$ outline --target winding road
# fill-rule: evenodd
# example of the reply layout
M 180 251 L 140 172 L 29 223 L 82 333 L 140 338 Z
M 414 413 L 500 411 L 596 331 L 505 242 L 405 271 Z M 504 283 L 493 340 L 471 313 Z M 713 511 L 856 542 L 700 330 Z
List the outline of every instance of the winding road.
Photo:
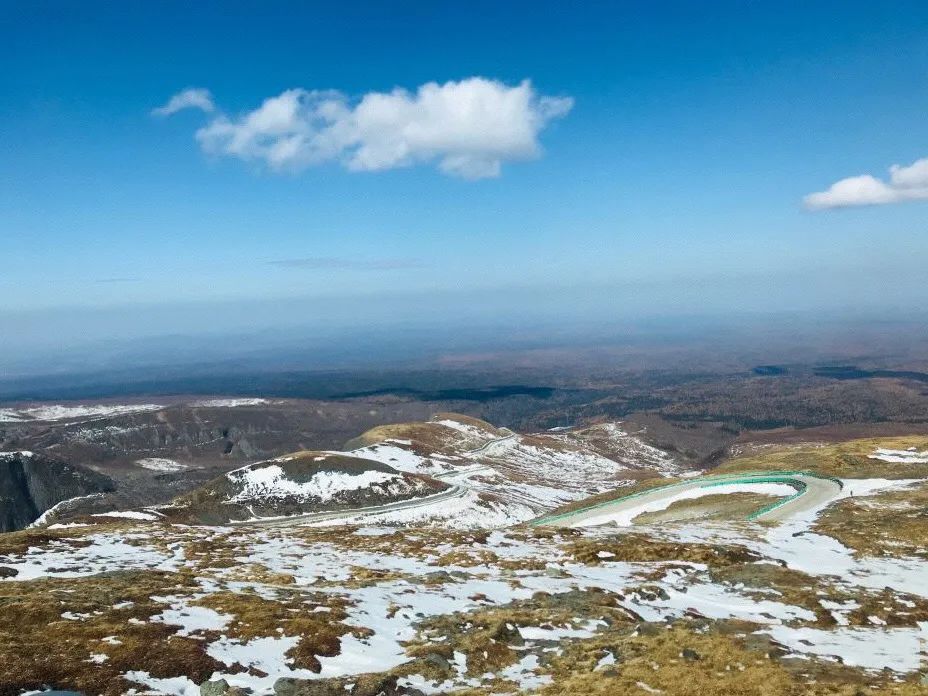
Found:
M 325 511 L 282 517 L 257 518 L 231 523 L 237 525 L 243 525 L 269 527 L 284 527 L 309 524 L 338 519 L 354 519 L 392 512 L 409 510 L 436 505 L 446 501 L 463 497 L 468 491 L 467 480 L 474 475 L 494 472 L 493 467 L 481 464 L 474 464 L 468 466 L 455 468 L 439 474 L 433 474 L 431 477 L 449 483 L 449 488 L 436 494 L 368 507 Z M 495 445 L 515 439 L 518 435 L 511 433 L 503 437 L 492 440 L 464 454 L 467 459 L 482 454 Z
M 763 472 L 721 476 L 706 476 L 643 491 L 593 506 L 571 512 L 543 517 L 532 524 L 563 527 L 582 527 L 613 523 L 630 525 L 632 518 L 646 511 L 662 509 L 675 500 L 696 497 L 685 493 L 697 491 L 706 495 L 717 493 L 737 492 L 768 484 L 788 485 L 796 493 L 781 498 L 776 502 L 753 513 L 747 519 L 763 521 L 780 521 L 801 513 L 818 508 L 834 499 L 841 493 L 842 487 L 840 480 L 816 475 L 808 472 Z
M 337 519 L 353 519 L 402 510 L 409 510 L 421 507 L 431 506 L 466 495 L 468 488 L 458 485 L 452 485 L 448 489 L 432 495 L 404 500 L 375 506 L 335 510 L 282 517 L 259 518 L 230 523 L 234 525 L 241 525 L 271 527 L 285 527 L 309 524 Z

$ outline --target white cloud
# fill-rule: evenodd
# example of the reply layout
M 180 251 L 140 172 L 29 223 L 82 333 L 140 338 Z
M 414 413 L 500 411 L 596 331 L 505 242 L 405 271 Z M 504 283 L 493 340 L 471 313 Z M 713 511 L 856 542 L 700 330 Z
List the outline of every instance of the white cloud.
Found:
M 195 134 L 204 152 L 258 162 L 275 171 L 297 171 L 335 160 L 351 171 L 377 171 L 434 162 L 443 173 L 473 179 L 499 176 L 503 162 L 536 158 L 542 153 L 537 136 L 550 121 L 568 114 L 573 105 L 573 98 L 540 96 L 527 79 L 514 87 L 478 76 L 466 80 L 423 84 L 414 93 L 400 88 L 389 92 L 371 92 L 354 101 L 339 91 L 311 91 L 293 88 L 266 100 L 257 109 L 234 118 L 219 114 Z
M 152 110 L 152 114 L 156 116 L 168 116 L 184 109 L 192 108 L 199 109 L 206 113 L 211 113 L 215 109 L 211 94 L 209 90 L 202 88 L 187 88 L 173 95 L 166 104 L 161 107 Z
M 804 199 L 805 206 L 814 210 L 843 207 L 870 205 L 878 205 L 923 199 L 928 199 L 928 158 L 922 158 L 907 166 L 893 165 L 889 170 L 889 180 L 885 181 L 869 175 L 863 175 L 846 178 L 835 183 L 825 191 L 809 194 Z

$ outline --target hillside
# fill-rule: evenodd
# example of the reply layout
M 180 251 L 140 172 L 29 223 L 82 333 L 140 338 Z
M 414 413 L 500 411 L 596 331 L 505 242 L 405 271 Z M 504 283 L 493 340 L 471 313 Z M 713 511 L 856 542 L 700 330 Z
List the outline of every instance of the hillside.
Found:
M 0 533 L 21 529 L 35 522 L 48 510 L 66 501 L 114 490 L 113 483 L 106 477 L 87 468 L 55 460 L 29 452 L 0 452 Z
M 148 512 L 177 522 L 217 524 L 255 520 L 287 525 L 290 518 L 322 523 L 361 521 L 400 525 L 425 524 L 460 527 L 503 527 L 526 521 L 561 504 L 679 470 L 671 456 L 622 431 L 614 422 L 578 430 L 522 435 L 461 414 L 439 413 L 428 421 L 379 426 L 348 442 L 346 451 L 304 451 L 257 462 L 220 475 L 165 504 L 143 507 Z M 117 505 L 118 496 L 71 512 L 98 514 L 135 505 Z M 150 458 L 142 462 L 168 480 L 182 474 L 171 469 L 169 460 Z M 65 521 L 64 515 L 54 515 L 49 521 Z
M 923 436 L 750 449 L 727 464 L 723 474 L 647 480 L 638 490 L 673 491 L 673 479 L 705 490 L 697 499 L 669 493 L 621 519 L 563 527 L 519 525 L 496 531 L 455 529 L 455 518 L 431 517 L 427 526 L 363 516 L 361 525 L 330 518 L 323 524 L 265 524 L 261 521 L 232 526 L 174 524 L 167 509 L 86 517 L 74 522 L 0 536 L 0 695 L 9 696 L 47 686 L 115 696 L 131 691 L 178 696 L 283 696 L 468 694 L 629 694 L 787 696 L 912 696 L 924 692 L 928 665 L 928 519 L 923 514 L 928 486 L 928 443 Z M 280 501 L 295 507 L 337 505 L 353 494 L 401 497 L 409 491 L 390 488 L 428 479 L 351 455 L 305 453 L 239 469 L 204 489 L 200 499 L 211 510 Z M 752 472 L 772 480 L 807 475 L 828 481 L 828 498 L 771 488 L 753 492 L 713 485 L 721 476 L 744 478 Z M 748 518 L 753 506 L 784 496 L 804 503 L 788 516 L 758 523 Z M 466 438 L 487 439 L 477 424 L 478 433 L 439 423 L 424 427 L 425 434 L 444 427 Z M 432 456 L 431 468 L 458 471 L 465 465 Z M 577 510 L 597 502 L 596 498 L 577 502 Z
M 430 496 L 449 489 L 450 485 L 426 476 L 400 472 L 380 462 L 335 453 L 304 451 L 283 457 L 248 465 L 230 472 L 175 500 L 171 504 L 157 508 L 158 514 L 174 521 L 220 524 L 232 521 L 284 517 L 385 505 L 405 500 Z
M 377 428 L 348 443 L 355 455 L 382 461 L 405 471 L 425 473 L 465 485 L 479 493 L 493 496 L 509 505 L 526 519 L 564 503 L 630 484 L 638 480 L 668 475 L 680 469 L 671 455 L 646 444 L 639 438 L 624 431 L 613 422 L 588 428 L 531 434 L 521 434 L 457 414 L 438 414 L 426 422 L 393 425 Z

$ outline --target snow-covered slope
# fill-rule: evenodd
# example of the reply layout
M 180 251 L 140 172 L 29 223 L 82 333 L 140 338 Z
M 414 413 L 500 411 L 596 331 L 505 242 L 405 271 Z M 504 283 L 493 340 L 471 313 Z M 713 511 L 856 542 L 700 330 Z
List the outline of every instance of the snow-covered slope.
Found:
M 366 434 L 353 443 L 363 445 L 351 451 L 352 455 L 383 462 L 403 471 L 423 473 L 466 486 L 475 491 L 491 495 L 508 504 L 540 513 L 568 502 L 616 488 L 643 477 L 670 474 L 677 471 L 672 457 L 621 430 L 617 424 L 610 423 L 580 431 L 523 435 L 497 428 L 477 420 L 453 414 L 441 414 L 430 422 L 378 428 Z
M 136 413 L 161 410 L 164 406 L 156 404 L 94 404 L 92 405 L 46 405 L 34 407 L 10 408 L 0 409 L 0 422 L 47 421 L 72 420 L 100 418 Z
M 432 524 L 454 528 L 475 527 L 494 528 L 518 524 L 565 503 L 625 485 L 644 476 L 657 476 L 672 470 L 672 458 L 613 426 L 591 430 L 590 441 L 607 438 L 615 453 L 623 446 L 624 457 L 604 455 L 602 445 L 588 444 L 584 433 L 521 435 L 466 416 L 439 413 L 432 421 L 378 427 L 351 442 L 349 451 L 303 452 L 242 467 L 175 501 L 166 513 L 175 518 L 214 522 L 300 516 L 299 523 L 331 524 L 353 521 L 399 525 Z
M 214 522 L 283 517 L 373 507 L 436 494 L 451 488 L 448 484 L 424 476 L 402 472 L 379 462 L 338 453 L 316 452 L 303 452 L 249 465 L 234 470 L 158 510 L 172 518 Z

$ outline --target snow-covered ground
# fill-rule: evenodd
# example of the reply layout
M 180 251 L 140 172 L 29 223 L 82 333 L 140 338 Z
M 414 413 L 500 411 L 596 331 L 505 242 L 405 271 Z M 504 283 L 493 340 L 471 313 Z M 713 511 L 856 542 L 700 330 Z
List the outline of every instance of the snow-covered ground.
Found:
M 555 434 L 556 438 L 566 442 L 580 442 L 589 445 L 594 441 L 614 452 L 621 461 L 637 468 L 651 469 L 667 476 L 676 476 L 683 471 L 672 455 L 643 441 L 639 435 L 630 433 L 622 427 L 622 422 L 605 422 L 585 429 L 576 433 L 568 431 Z
M 15 457 L 30 458 L 34 456 L 34 452 L 21 450 L 19 451 L 0 452 L 0 461 L 12 459 Z
M 158 518 L 155 514 L 137 511 L 111 511 L 108 512 L 93 514 L 92 517 L 115 518 L 146 521 L 156 521 Z
M 66 510 L 71 506 L 82 500 L 88 500 L 101 497 L 104 494 L 98 493 L 95 493 L 84 496 L 79 496 L 61 501 L 57 503 L 50 508 L 46 510 L 29 526 L 34 528 L 42 526 L 48 523 L 57 514 Z
M 924 464 L 928 463 L 928 451 L 919 451 L 913 447 L 903 450 L 879 448 L 877 449 L 867 458 L 879 460 L 891 463 L 910 464 Z
M 522 436 L 506 430 L 490 429 L 448 418 L 421 424 L 440 443 L 434 451 L 423 454 L 420 446 L 408 439 L 394 438 L 345 452 L 327 452 L 320 455 L 350 456 L 386 464 L 400 472 L 425 474 L 466 490 L 466 494 L 400 510 L 390 510 L 373 517 L 365 510 L 363 520 L 387 524 L 435 524 L 457 528 L 476 527 L 493 528 L 518 524 L 565 503 L 623 486 L 631 482 L 625 475 L 629 470 L 625 464 L 602 455 L 578 441 L 545 436 Z M 262 496 L 322 496 L 326 487 L 338 488 L 388 483 L 381 473 L 372 473 L 370 480 L 339 475 L 323 485 L 323 478 L 308 484 L 295 484 L 287 480 L 279 466 L 259 468 L 255 465 L 230 473 L 228 477 L 244 490 L 237 500 Z M 650 447 L 610 424 L 597 426 L 597 436 L 633 444 L 630 450 L 642 452 L 641 467 L 653 466 L 661 473 L 671 472 L 672 457 Z M 347 513 L 337 520 L 326 519 L 325 524 L 354 521 L 362 518 Z M 286 462 L 292 458 L 282 457 L 273 461 Z
M 559 594 L 596 588 L 613 594 L 617 603 L 645 621 L 661 623 L 695 612 L 710 619 L 738 619 L 750 622 L 800 656 L 842 660 L 845 665 L 907 673 L 921 668 L 928 643 L 928 626 L 842 626 L 826 630 L 810 625 L 817 617 L 809 608 L 790 604 L 775 593 L 760 599 L 747 588 L 715 581 L 701 563 L 631 563 L 612 560 L 612 553 L 600 552 L 596 563 L 578 563 L 561 543 L 522 532 L 493 532 L 481 539 L 436 540 L 413 552 L 406 546 L 428 530 L 409 530 L 395 549 L 389 545 L 393 532 L 376 526 L 314 541 L 289 529 L 151 528 L 87 534 L 88 546 L 52 542 L 0 560 L 0 565 L 19 571 L 13 582 L 46 577 L 85 577 L 97 572 L 149 568 L 172 572 L 195 567 L 199 590 L 185 593 L 172 590 L 154 599 L 165 606 L 146 620 L 176 626 L 177 635 L 202 640 L 207 654 L 226 667 L 212 676 L 269 695 L 278 677 L 316 679 L 392 669 L 410 660 L 403 644 L 419 637 L 419 623 L 425 618 L 527 601 L 541 593 Z M 288 591 L 302 591 L 345 601 L 347 633 L 343 634 L 338 655 L 319 657 L 321 672 L 294 667 L 287 653 L 299 643 L 299 637 L 279 633 L 243 640 L 227 635 L 235 616 L 195 604 L 213 592 L 247 593 L 273 599 L 281 588 L 240 577 L 242 568 L 266 571 L 272 577 L 293 577 Z M 552 644 L 590 639 L 609 626 L 606 622 L 579 617 L 569 622 L 519 623 L 523 656 L 499 674 L 468 675 L 463 654 L 450 661 L 452 670 L 443 683 L 413 673 L 402 682 L 431 693 L 478 685 L 501 676 L 525 684 L 544 684 L 552 679 L 536 656 Z M 157 678 L 138 670 L 128 670 L 124 676 L 161 694 L 197 694 L 197 685 L 182 673 Z M 795 537 L 785 534 L 768 535 L 762 542 L 731 529 L 724 543 L 746 543 L 774 558 L 792 559 L 788 550 Z M 187 558 L 184 545 L 192 539 L 237 547 L 234 564 L 219 563 L 213 568 L 200 556 Z M 861 582 L 875 567 L 861 564 L 839 583 L 849 588 L 891 585 L 912 593 L 920 580 L 916 577 L 890 579 L 878 574 L 871 581 Z M 583 538 L 606 541 L 616 532 L 586 528 Z M 382 580 L 354 583 L 358 568 L 382 575 Z M 833 570 L 827 557 L 819 555 L 817 564 L 806 571 L 815 574 Z M 927 564 L 921 560 L 921 588 L 928 587 Z M 423 584 L 420 580 L 438 572 L 446 579 Z M 661 536 L 687 535 L 664 529 Z M 68 614 L 75 621 L 85 620 L 80 614 Z M 106 655 L 105 644 L 94 653 Z
M 488 529 L 508 527 L 525 522 L 535 517 L 534 511 L 527 506 L 502 502 L 483 498 L 475 490 L 468 490 L 461 495 L 448 498 L 443 496 L 433 496 L 438 499 L 432 503 L 424 499 L 423 504 L 372 514 L 357 515 L 349 512 L 342 517 L 325 521 L 319 524 L 326 526 L 341 524 L 376 524 L 409 526 L 414 525 L 440 525 L 445 528 L 460 529 L 489 528 Z
M 924 663 L 924 654 L 928 644 L 928 623 L 920 623 L 917 627 L 884 629 L 877 631 L 869 628 L 849 627 L 827 630 L 808 627 L 794 628 L 780 625 L 767 628 L 763 631 L 779 642 L 802 654 L 821 656 L 831 660 L 840 659 L 843 664 L 874 670 L 888 669 L 899 672 L 910 672 L 919 669 Z
M 155 471 L 164 472 L 176 472 L 184 470 L 188 468 L 188 466 L 167 458 L 152 457 L 136 460 L 135 464 L 143 468 Z
M 458 613 L 488 611 L 515 603 L 541 603 L 544 598 L 574 597 L 602 590 L 631 623 L 651 622 L 662 631 L 672 621 L 696 615 L 707 621 L 734 619 L 754 624 L 749 630 L 769 637 L 804 659 L 834 661 L 880 674 L 906 675 L 926 667 L 928 623 L 903 619 L 891 626 L 875 614 L 862 622 L 852 616 L 867 600 L 914 607 L 914 599 L 928 599 L 928 562 L 924 558 L 864 557 L 814 529 L 824 507 L 849 496 L 860 498 L 907 487 L 913 480 L 845 479 L 837 496 L 778 524 L 684 522 L 629 529 L 591 527 L 567 532 L 523 529 L 470 532 L 472 528 L 510 527 L 556 505 L 623 484 L 624 464 L 576 443 L 569 431 L 548 440 L 534 436 L 492 436 L 470 424 L 439 420 L 435 425 L 474 442 L 473 450 L 417 453 L 411 440 L 394 439 L 355 450 L 318 455 L 347 455 L 384 462 L 396 470 L 323 470 L 298 481 L 286 475 L 288 458 L 243 467 L 226 475 L 234 490 L 230 502 L 291 498 L 323 501 L 371 487 L 409 494 L 409 472 L 429 474 L 453 486 L 441 495 L 423 485 L 421 504 L 324 520 L 321 527 L 189 527 L 165 523 L 157 512 L 111 512 L 85 519 L 86 525 L 54 525 L 29 548 L 0 555 L 0 583 L 25 583 L 42 578 L 81 578 L 126 570 L 156 570 L 167 574 L 163 589 L 151 597 L 158 608 L 130 621 L 173 627 L 177 637 L 194 640 L 219 666 L 211 677 L 253 690 L 254 696 L 269 696 L 278 677 L 317 679 L 391 670 L 410 661 L 409 644 L 423 639 L 427 619 Z M 522 610 L 512 629 L 519 635 L 518 657 L 497 672 L 473 673 L 463 652 L 449 652 L 448 671 L 441 681 L 414 671 L 400 682 L 429 694 L 481 687 L 492 693 L 496 680 L 509 679 L 525 690 L 541 687 L 555 679 L 546 654 L 562 655 L 566 645 L 596 640 L 614 627 L 602 618 L 558 613 L 548 617 Z M 289 652 L 298 648 L 302 637 L 281 627 L 245 639 L 236 636 L 235 603 L 210 609 L 199 602 L 219 592 L 276 601 L 298 601 L 287 612 L 340 610 L 337 654 L 319 655 L 319 672 L 296 666 Z M 678 557 L 636 562 L 616 560 L 621 538 L 638 536 L 649 546 L 654 540 L 703 545 L 712 550 L 738 548 L 751 560 L 734 562 L 736 566 L 766 565 L 791 568 L 838 592 L 797 598 L 773 589 L 720 580 L 709 560 L 697 563 Z M 774 482 L 684 490 L 629 510 L 610 520 L 626 526 L 641 513 L 664 509 L 677 501 L 730 492 L 793 496 L 796 488 Z M 174 672 L 128 669 L 120 675 L 152 693 L 197 696 L 200 689 L 180 665 Z M 119 635 L 87 647 L 88 670 L 113 664 L 107 651 Z M 64 621 L 88 621 L 92 615 L 67 605 L 68 593 L 62 591 L 60 615 Z M 613 651 L 590 660 L 594 671 L 619 664 Z M 882 457 L 924 457 L 916 450 L 876 450 Z M 673 470 L 668 459 L 655 455 L 651 465 L 667 474 Z M 628 438 L 618 426 L 605 424 L 603 437 Z M 819 619 L 823 609 L 838 625 L 825 629 Z M 154 458 L 145 461 L 155 468 L 177 463 Z
M 94 405 L 77 405 L 73 406 L 57 405 L 47 405 L 35 407 L 13 408 L 0 409 L 0 422 L 41 421 L 54 421 L 109 417 L 141 412 L 156 411 L 162 409 L 164 405 L 152 404 L 132 404 L 128 405 L 108 404 L 98 404 Z
M 603 456 L 572 435 L 554 435 L 524 436 L 513 433 L 500 437 L 472 425 L 448 419 L 428 423 L 465 435 L 475 448 L 463 452 L 449 446 L 448 452 L 437 452 L 425 455 L 413 451 L 413 443 L 407 440 L 393 439 L 354 450 L 348 454 L 385 463 L 399 470 L 426 474 L 464 485 L 477 492 L 490 495 L 516 508 L 529 508 L 538 514 L 570 502 L 629 484 L 630 463 L 642 468 L 650 468 L 665 476 L 677 471 L 671 456 L 648 445 L 612 424 L 597 426 L 597 436 L 609 440 L 612 445 L 621 444 L 625 462 Z
M 220 398 L 218 399 L 207 399 L 195 401 L 188 405 L 195 407 L 213 407 L 232 408 L 244 406 L 254 406 L 263 405 L 271 403 L 268 399 L 260 398 Z
M 369 470 L 354 474 L 331 471 L 318 471 L 307 482 L 299 482 L 287 477 L 282 466 L 275 464 L 267 465 L 250 465 L 228 473 L 227 478 L 235 484 L 239 491 L 229 502 L 248 502 L 258 499 L 291 498 L 302 500 L 316 499 L 325 502 L 339 494 L 378 485 L 389 491 L 404 492 L 415 489 L 413 485 L 408 482 L 399 474 L 374 470 Z

